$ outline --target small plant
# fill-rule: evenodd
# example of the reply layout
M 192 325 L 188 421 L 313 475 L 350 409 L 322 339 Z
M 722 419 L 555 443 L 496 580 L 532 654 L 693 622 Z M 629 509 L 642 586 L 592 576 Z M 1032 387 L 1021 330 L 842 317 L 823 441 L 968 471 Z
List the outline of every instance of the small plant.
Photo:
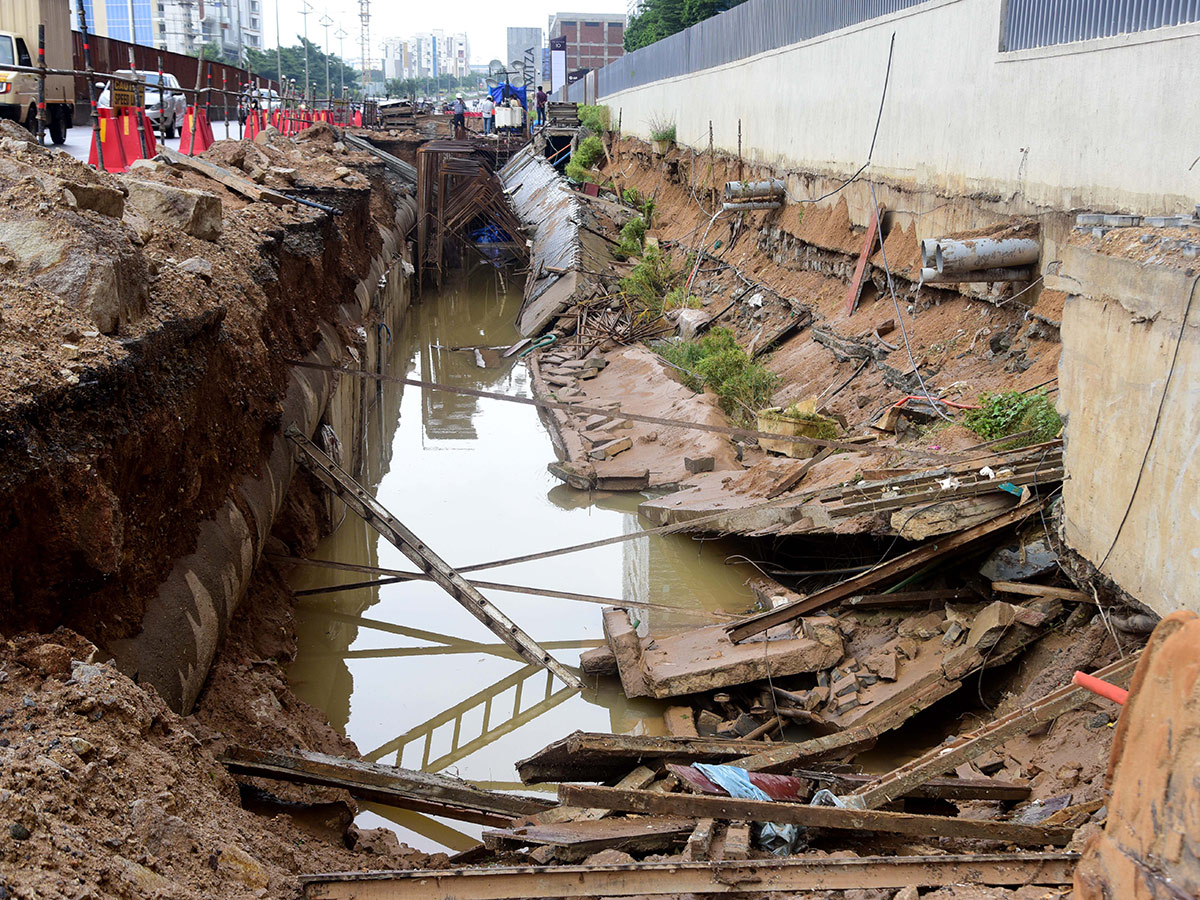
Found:
M 648 227 L 646 221 L 639 216 L 628 221 L 620 230 L 618 244 L 612 253 L 619 259 L 626 259 L 632 256 L 638 256 L 642 254 L 644 237 Z
M 688 294 L 682 286 L 678 286 L 671 289 L 664 299 L 662 306 L 664 311 L 684 308 L 693 309 L 700 308 L 702 304 L 699 298 Z
M 578 110 L 578 117 L 582 126 L 597 135 L 611 130 L 611 124 L 609 108 L 605 105 L 579 105 Z
M 676 123 L 672 120 L 665 119 L 656 116 L 649 119 L 650 133 L 651 139 L 655 141 L 674 143 L 676 140 Z
M 662 356 L 681 370 L 685 384 L 697 392 L 706 387 L 716 392 L 722 410 L 739 424 L 753 425 L 757 410 L 768 405 L 781 379 L 753 360 L 737 343 L 731 329 L 717 327 L 698 340 L 668 342 L 657 347 Z
M 643 253 L 642 259 L 619 283 L 619 288 L 655 316 L 662 315 L 664 298 L 679 279 L 680 273 L 671 265 L 670 261 L 655 248 L 646 248 Z
M 567 177 L 577 182 L 597 181 L 597 176 L 591 170 L 604 156 L 604 146 L 600 138 L 593 135 L 583 139 L 572 155 L 566 166 L 565 170 Z
M 1062 427 L 1062 420 L 1044 391 L 1028 394 L 1015 391 L 980 395 L 980 409 L 969 411 L 963 420 L 966 426 L 988 440 L 994 440 L 1027 431 L 1032 433 L 1004 445 L 999 449 L 1012 449 L 1051 440 L 1057 436 Z
M 640 209 L 642 204 L 642 197 L 637 188 L 628 188 L 621 191 L 621 202 L 626 205 L 631 207 Z

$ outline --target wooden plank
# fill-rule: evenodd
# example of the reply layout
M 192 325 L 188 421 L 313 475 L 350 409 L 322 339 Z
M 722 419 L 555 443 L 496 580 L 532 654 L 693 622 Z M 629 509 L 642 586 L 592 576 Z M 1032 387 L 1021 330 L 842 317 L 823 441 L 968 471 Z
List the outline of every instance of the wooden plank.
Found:
M 566 822 L 595 821 L 611 815 L 611 811 L 604 808 L 583 808 L 559 805 L 532 816 L 531 821 L 537 824 L 550 824 Z M 616 783 L 616 787 L 627 789 L 641 789 L 651 787 L 658 775 L 655 771 L 645 766 L 638 766 Z
M 681 816 L 706 817 L 722 820 L 772 822 L 830 829 L 899 834 L 923 837 L 939 837 L 1004 841 L 1025 846 L 1066 845 L 1073 837 L 1073 829 L 1023 825 L 1015 823 L 833 807 L 688 794 L 662 794 L 646 791 L 631 791 L 603 787 L 563 784 L 559 790 L 560 796 L 570 803 L 609 807 L 615 811 Z
M 628 852 L 659 852 L 685 842 L 695 827 L 695 820 L 688 818 L 639 817 L 633 818 L 572 822 L 485 831 L 481 834 L 485 846 L 493 850 L 514 849 L 531 846 L 553 847 L 555 859 L 568 862 L 579 861 L 601 850 L 616 849 Z
M 767 772 L 777 772 L 790 769 L 799 763 L 816 762 L 831 758 L 837 758 L 866 749 L 873 745 L 879 733 L 877 729 L 870 727 L 854 728 L 793 744 L 781 744 L 764 751 L 760 751 L 736 760 L 732 764 L 750 771 Z
M 983 777 L 956 778 L 933 778 L 905 794 L 905 798 L 961 800 L 1018 801 L 1028 799 L 1031 793 L 1030 784 L 1006 781 Z M 836 794 L 841 795 L 876 780 L 876 776 L 861 773 L 837 772 L 809 769 L 796 769 L 796 776 L 830 789 Z
M 163 156 L 173 163 L 190 169 L 210 178 L 253 201 L 265 200 L 279 206 L 296 205 L 294 200 L 278 192 L 260 186 L 246 178 L 238 176 L 227 169 L 208 160 L 187 156 L 169 148 L 163 144 L 158 146 L 158 154 Z
M 702 819 L 697 822 L 693 831 L 688 839 L 682 856 L 685 861 L 704 860 L 707 856 L 712 843 L 715 824 L 714 819 Z
M 790 491 L 797 487 L 810 470 L 818 463 L 832 455 L 834 449 L 825 447 L 796 470 L 780 479 L 768 492 L 765 499 L 770 500 Z
M 575 732 L 555 742 L 515 765 L 524 784 L 574 780 L 591 780 L 602 781 L 619 778 L 640 763 L 649 766 L 670 762 L 726 762 L 756 753 L 767 745 L 758 741 L 732 740 L 713 738 L 685 738 Z
M 922 604 L 933 602 L 965 601 L 978 602 L 981 598 L 968 588 L 958 588 L 956 589 L 940 589 L 904 592 L 865 594 L 851 597 L 843 602 L 844 606 L 862 609 L 870 609 Z
M 885 499 L 871 499 L 861 502 L 827 507 L 829 514 L 836 518 L 919 506 L 931 502 L 937 502 L 1005 491 L 1001 484 L 1011 484 L 1017 487 L 1036 484 L 1046 486 L 1060 482 L 1064 476 L 1064 469 L 1060 467 L 1033 474 L 1017 475 L 1010 478 L 966 484 L 950 489 L 943 489 L 937 486 L 918 492 L 903 494 Z
M 965 735 L 949 746 L 942 744 L 916 759 L 859 788 L 843 799 L 857 808 L 875 809 L 901 796 L 932 778 L 950 771 L 998 746 L 1014 735 L 1025 732 L 1089 702 L 1095 696 L 1085 689 L 1071 685 L 1048 694 L 1029 706 L 996 720 L 969 734 Z M 1096 676 L 1123 686 L 1128 683 L 1141 651 L 1096 672 Z
M 457 900 L 539 900 L 543 898 L 580 898 L 707 894 L 746 895 L 865 889 L 895 889 L 909 886 L 932 887 L 966 883 L 985 886 L 1070 885 L 1078 854 L 1057 852 L 923 856 L 803 857 L 733 861 L 660 862 L 602 866 L 486 867 L 471 869 L 357 872 L 301 875 L 306 900 Z
M 869 258 L 872 254 L 879 232 L 880 222 L 885 208 L 882 203 L 874 211 L 865 236 L 864 243 L 855 270 L 854 274 L 848 289 L 845 310 L 846 315 L 852 315 L 856 308 L 862 291 L 863 281 Z
M 1027 596 L 1044 597 L 1074 602 L 1095 603 L 1095 598 L 1082 591 L 1071 589 L 1050 586 L 1017 582 L 996 581 L 990 583 L 993 591 Z
M 304 751 L 272 752 L 233 746 L 220 760 L 231 773 L 298 783 L 346 789 L 357 798 L 401 808 L 430 812 L 450 818 L 483 824 L 503 826 L 522 816 L 534 814 L 551 806 L 551 801 L 483 790 L 457 778 Z
M 1019 506 L 986 522 L 952 536 L 922 545 L 868 571 L 813 594 L 804 599 L 764 613 L 749 617 L 726 627 L 731 639 L 738 642 L 780 624 L 793 620 L 853 594 L 866 593 L 868 588 L 909 573 L 936 559 L 984 540 L 1004 529 L 1023 521 L 1038 511 L 1043 501 L 1039 500 Z

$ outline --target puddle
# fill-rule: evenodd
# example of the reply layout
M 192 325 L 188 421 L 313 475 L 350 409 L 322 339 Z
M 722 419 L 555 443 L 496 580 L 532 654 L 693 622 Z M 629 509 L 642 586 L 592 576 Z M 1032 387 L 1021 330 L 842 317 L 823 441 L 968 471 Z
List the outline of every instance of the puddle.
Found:
M 299 653 L 289 675 L 296 694 L 324 711 L 368 759 L 465 777 L 485 788 L 521 790 L 514 763 L 575 730 L 661 735 L 663 703 L 626 700 L 616 679 L 605 679 L 597 690 L 573 691 L 522 661 L 438 587 L 428 582 L 409 582 L 303 597 L 298 613 Z M 559 483 L 545 470 L 554 453 L 535 408 L 381 383 L 381 400 L 369 430 L 370 458 L 362 478 L 389 510 L 454 567 L 576 544 L 650 527 L 635 515 L 640 495 L 584 495 Z M 744 612 L 754 600 L 743 584 L 749 570 L 722 562 L 733 545 L 670 535 L 630 541 L 578 553 L 471 573 L 471 578 L 711 611 Z M 490 276 L 469 287 L 461 285 L 411 308 L 403 334 L 397 336 L 390 372 L 466 387 L 530 396 L 525 364 L 503 360 L 495 367 L 479 368 L 474 352 L 448 348 L 513 343 L 520 294 L 499 294 Z M 601 605 L 485 589 L 485 595 L 563 663 L 576 666 L 580 652 L 602 642 Z M 424 850 L 467 848 L 477 840 L 482 827 L 371 805 L 360 817 L 360 826 L 393 826 L 402 841 Z M 414 570 L 403 555 L 350 513 L 313 557 L 358 565 Z M 300 567 L 292 584 L 298 590 L 370 580 L 366 573 Z M 642 613 L 655 628 L 703 624 L 706 618 L 650 609 Z

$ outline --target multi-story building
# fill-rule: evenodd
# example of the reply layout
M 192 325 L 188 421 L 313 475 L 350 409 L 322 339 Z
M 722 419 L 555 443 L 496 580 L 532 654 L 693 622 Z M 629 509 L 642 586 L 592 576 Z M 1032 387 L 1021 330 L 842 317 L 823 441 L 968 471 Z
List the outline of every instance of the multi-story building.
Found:
M 89 30 L 93 34 L 192 55 L 198 54 L 205 44 L 218 44 L 225 59 L 234 60 L 248 48 L 262 49 L 262 0 L 121 0 L 99 3 L 94 0 L 84 0 Z
M 549 18 L 549 38 L 566 37 L 566 67 L 568 72 L 601 68 L 624 54 L 623 42 L 626 16 L 618 14 L 602 14 L 561 12 Z
M 440 30 L 416 34 L 406 41 L 410 61 L 406 77 L 434 77 L 445 75 L 460 77 L 467 75 L 470 69 L 470 55 L 469 38 L 465 33 L 447 34 Z
M 524 64 L 526 51 L 532 49 L 535 69 L 540 70 L 543 44 L 542 29 L 525 27 L 515 28 L 510 26 L 507 30 L 507 55 L 503 61 L 506 67 L 511 68 L 517 63 Z

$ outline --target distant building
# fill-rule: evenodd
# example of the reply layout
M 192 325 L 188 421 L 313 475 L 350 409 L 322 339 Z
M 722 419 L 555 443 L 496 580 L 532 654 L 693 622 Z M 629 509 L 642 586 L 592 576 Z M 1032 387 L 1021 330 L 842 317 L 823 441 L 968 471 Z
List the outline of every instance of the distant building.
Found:
M 599 69 L 625 54 L 623 45 L 626 16 L 618 14 L 600 14 L 560 12 L 550 18 L 548 32 L 551 39 L 562 36 L 566 38 L 566 67 L 569 72 L 584 69 Z
M 627 6 L 628 16 L 630 19 L 639 14 L 644 3 L 644 0 L 628 0 Z
M 533 49 L 534 68 L 540 72 L 543 42 L 543 33 L 541 27 L 527 28 L 518 28 L 508 27 L 507 32 L 507 55 L 504 61 L 506 68 L 511 68 L 516 61 L 524 62 L 526 50 Z M 533 77 L 537 77 L 536 71 Z
M 440 29 L 425 33 L 419 33 L 404 41 L 396 41 L 404 48 L 395 55 L 403 55 L 403 75 L 395 77 L 413 78 L 448 76 L 462 77 L 470 73 L 470 62 L 469 39 L 465 33 L 447 34 Z
M 98 3 L 93 0 L 83 0 L 89 31 L 94 34 L 173 52 L 195 55 L 207 44 L 216 44 L 227 60 L 245 59 L 245 50 L 262 48 L 261 0 L 132 0 Z M 78 28 L 77 11 L 72 4 L 72 15 Z

